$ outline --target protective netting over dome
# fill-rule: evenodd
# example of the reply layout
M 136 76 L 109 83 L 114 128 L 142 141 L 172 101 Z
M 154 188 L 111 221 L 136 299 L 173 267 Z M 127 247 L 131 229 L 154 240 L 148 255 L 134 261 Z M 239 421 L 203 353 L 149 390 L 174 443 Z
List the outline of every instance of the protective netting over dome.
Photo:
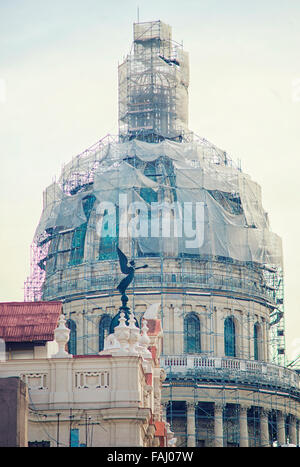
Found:
M 267 216 L 262 206 L 260 186 L 231 163 L 225 152 L 203 140 L 186 143 L 165 140 L 159 144 L 133 140 L 122 143 L 113 142 L 103 145 L 92 153 L 75 159 L 64 168 L 58 183 L 52 184 L 45 192 L 43 212 L 35 234 L 35 241 L 44 240 L 51 231 L 59 232 L 68 229 L 75 229 L 87 221 L 83 205 L 86 196 L 94 196 L 96 200 L 93 209 L 99 221 L 110 223 L 106 235 L 129 237 L 135 244 L 136 249 L 142 256 L 163 254 L 167 239 L 169 249 L 176 255 L 218 256 L 240 261 L 282 266 L 282 251 L 280 238 L 270 230 Z M 126 233 L 120 233 L 120 224 L 124 209 L 127 210 L 128 220 Z

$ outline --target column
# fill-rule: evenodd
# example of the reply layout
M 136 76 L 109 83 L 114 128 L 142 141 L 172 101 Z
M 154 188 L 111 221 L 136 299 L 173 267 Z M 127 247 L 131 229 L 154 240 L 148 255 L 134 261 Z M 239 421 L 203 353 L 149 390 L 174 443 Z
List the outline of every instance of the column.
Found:
M 192 402 L 187 402 L 186 406 L 187 410 L 187 447 L 195 447 L 196 445 L 196 436 L 195 415 L 195 404 Z
M 294 415 L 290 415 L 289 432 L 289 443 L 292 444 L 297 445 L 297 435 L 296 422 L 296 418 Z
M 269 433 L 268 414 L 269 413 L 265 410 L 261 410 L 260 417 L 260 422 L 261 442 L 261 447 L 268 447 L 270 446 Z
M 247 411 L 248 407 L 243 405 L 239 405 L 239 416 L 240 436 L 240 442 L 239 446 L 242 447 L 248 447 L 249 445 L 248 428 L 247 415 Z
M 223 404 L 216 404 L 215 402 L 214 411 L 214 425 L 215 443 L 215 447 L 223 447 Z
M 285 444 L 285 418 L 283 412 L 279 411 L 277 413 L 277 437 L 278 445 L 280 446 L 284 444 Z

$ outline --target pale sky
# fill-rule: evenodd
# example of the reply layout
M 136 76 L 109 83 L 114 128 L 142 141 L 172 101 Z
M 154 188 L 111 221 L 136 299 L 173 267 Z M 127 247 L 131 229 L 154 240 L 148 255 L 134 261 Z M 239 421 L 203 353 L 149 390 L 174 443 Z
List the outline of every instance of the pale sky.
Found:
M 0 202 L 2 224 L 0 235 L 0 301 L 23 301 L 23 283 L 30 272 L 30 246 L 42 209 L 42 192 L 60 173 L 62 165 L 107 134 L 117 134 L 118 97 L 117 92 L 117 66 L 131 48 L 133 22 L 137 20 L 137 6 L 140 21 L 162 20 L 172 26 L 174 40 L 183 43 L 190 56 L 190 104 L 189 111 L 190 129 L 228 152 L 234 160 L 241 160 L 242 169 L 262 186 L 263 204 L 270 217 L 271 229 L 283 238 L 285 273 L 285 317 L 288 360 L 294 357 L 296 345 L 300 353 L 300 316 L 298 274 L 300 225 L 299 214 L 300 122 L 300 2 L 296 0 L 168 0 L 0 0 L 0 147 L 1 165 Z

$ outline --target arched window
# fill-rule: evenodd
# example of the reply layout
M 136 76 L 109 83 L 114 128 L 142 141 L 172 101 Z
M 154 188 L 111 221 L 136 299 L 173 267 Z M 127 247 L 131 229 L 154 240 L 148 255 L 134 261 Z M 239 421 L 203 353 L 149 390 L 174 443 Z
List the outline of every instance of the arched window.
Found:
M 77 333 L 76 326 L 77 328 L 75 321 L 71 319 L 68 319 L 66 323 L 68 328 L 70 329 L 70 335 L 68 343 L 68 352 L 73 355 L 76 355 L 77 353 Z
M 200 322 L 198 316 L 193 313 L 189 313 L 184 319 L 184 352 L 187 353 L 192 353 L 192 354 L 201 352 L 200 326 Z
M 57 235 L 53 235 L 52 240 L 51 240 L 47 256 L 45 259 L 47 261 L 46 265 L 47 269 L 46 268 L 47 274 L 50 274 L 56 272 L 57 260 L 58 246 L 60 238 L 59 235 L 55 234 Z
M 255 360 L 259 360 L 260 356 L 260 349 L 259 351 L 260 343 L 260 327 L 259 323 L 255 323 L 254 326 L 254 358 Z
M 101 231 L 99 247 L 99 260 L 110 260 L 117 259 L 117 251 L 119 232 L 119 208 L 117 205 L 116 208 L 115 213 L 108 212 L 108 210 L 104 210 Z
M 158 201 L 158 195 L 156 191 L 149 187 L 144 187 L 140 189 L 140 195 L 147 203 L 156 202 Z M 156 161 L 147 163 L 144 169 L 144 175 L 145 175 L 153 181 L 157 182 L 156 165 Z
M 103 315 L 100 320 L 99 325 L 99 351 L 102 351 L 104 348 L 104 341 L 107 335 L 109 335 L 109 331 L 111 322 L 111 317 L 108 315 Z
M 74 265 L 79 264 L 82 262 L 84 255 L 84 247 L 86 235 L 87 227 L 90 216 L 94 203 L 96 199 L 94 195 L 86 197 L 83 201 L 83 208 L 87 221 L 75 229 L 73 235 L 72 239 L 70 256 L 69 265 Z
M 236 352 L 235 331 L 235 325 L 233 317 L 229 317 L 225 319 L 224 324 L 224 346 L 225 356 L 229 356 L 234 357 L 236 356 Z

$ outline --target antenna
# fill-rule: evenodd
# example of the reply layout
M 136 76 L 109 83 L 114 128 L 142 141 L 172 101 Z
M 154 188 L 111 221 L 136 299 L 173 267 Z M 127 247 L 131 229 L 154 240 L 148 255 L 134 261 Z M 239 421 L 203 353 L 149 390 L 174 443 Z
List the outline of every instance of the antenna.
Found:
M 137 6 L 137 21 L 139 24 L 139 6 Z

